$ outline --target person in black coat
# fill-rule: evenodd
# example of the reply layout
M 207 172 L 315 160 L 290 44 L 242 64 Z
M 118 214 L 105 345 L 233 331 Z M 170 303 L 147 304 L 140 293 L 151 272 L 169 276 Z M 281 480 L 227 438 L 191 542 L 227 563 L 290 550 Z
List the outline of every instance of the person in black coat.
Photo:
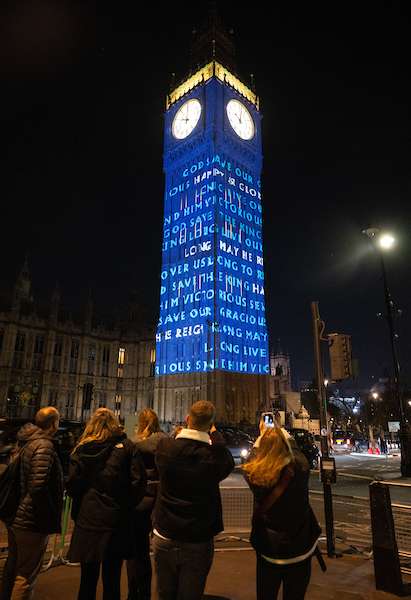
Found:
M 158 417 L 154 410 L 147 408 L 141 411 L 138 416 L 138 425 L 136 429 L 136 444 L 141 456 L 146 470 L 147 484 L 144 496 L 136 509 L 134 526 L 135 528 L 136 554 L 134 558 L 127 561 L 128 589 L 128 600 L 151 600 L 151 590 L 152 570 L 150 556 L 150 535 L 152 528 L 151 516 L 156 497 L 158 484 L 158 473 L 155 463 L 155 455 L 157 447 L 161 439 L 168 437 L 160 428 Z
M 309 479 L 309 466 L 306 459 L 292 439 L 286 436 L 280 428 L 265 428 L 264 424 L 260 423 L 261 436 L 257 440 L 251 460 L 243 466 L 245 477 L 254 495 L 254 509 L 250 540 L 256 552 L 257 558 L 257 600 L 272 600 L 276 598 L 281 584 L 283 582 L 283 600 L 303 600 L 311 575 L 311 559 L 316 549 L 321 530 L 309 503 L 308 483 Z
M 174 438 L 164 438 L 158 444 L 155 459 L 160 478 L 160 483 L 153 515 L 153 550 L 156 569 L 158 594 L 159 600 L 174 600 L 179 597 L 188 600 L 201 600 L 208 575 L 211 566 L 214 552 L 213 539 L 216 534 L 223 530 L 222 508 L 219 483 L 228 476 L 234 467 L 234 462 L 231 454 L 225 445 L 224 438 L 214 427 L 215 410 L 214 405 L 207 401 L 198 401 L 191 406 L 186 428 L 182 429 Z
M 135 555 L 135 541 L 131 525 L 135 508 L 142 499 L 146 484 L 145 470 L 138 451 L 135 446 L 125 435 L 117 418 L 111 410 L 104 408 L 99 408 L 90 419 L 71 457 L 67 484 L 67 491 L 73 499 L 72 515 L 75 525 L 67 558 L 72 562 L 81 562 L 81 578 L 78 600 L 93 600 L 96 596 L 96 590 L 101 564 L 104 593 L 104 600 L 120 600 L 120 581 L 122 561 Z
M 23 426 L 18 433 L 15 457 L 20 456 L 20 501 L 13 521 L 8 524 L 8 554 L 0 594 L 1 600 L 7 600 L 11 597 L 18 597 L 22 599 L 31 598 L 36 579 L 41 567 L 50 534 L 60 532 L 63 500 L 63 474 L 54 437 L 59 425 L 59 412 L 53 407 L 44 407 L 38 411 L 35 417 L 35 424 L 29 423 Z

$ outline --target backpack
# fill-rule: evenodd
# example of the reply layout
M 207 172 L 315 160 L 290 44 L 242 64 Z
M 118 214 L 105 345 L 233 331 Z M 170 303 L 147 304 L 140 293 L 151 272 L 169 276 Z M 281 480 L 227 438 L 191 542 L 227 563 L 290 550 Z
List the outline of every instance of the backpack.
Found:
M 21 491 L 20 480 L 20 470 L 22 451 L 20 451 L 13 458 L 0 476 L 0 520 L 4 521 L 6 524 L 13 522 L 20 502 Z

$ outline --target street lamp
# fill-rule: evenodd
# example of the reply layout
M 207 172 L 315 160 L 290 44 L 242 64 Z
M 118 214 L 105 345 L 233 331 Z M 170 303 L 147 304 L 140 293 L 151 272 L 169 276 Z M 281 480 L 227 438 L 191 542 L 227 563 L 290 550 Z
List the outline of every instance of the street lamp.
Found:
M 386 317 L 389 330 L 391 351 L 392 355 L 394 371 L 394 393 L 396 402 L 399 406 L 400 416 L 401 463 L 401 472 L 403 476 L 411 476 L 411 434 L 408 429 L 408 423 L 405 414 L 405 409 L 403 404 L 400 383 L 400 367 L 397 348 L 397 335 L 394 330 L 393 313 L 394 304 L 388 286 L 384 257 L 384 252 L 392 249 L 396 242 L 395 238 L 390 233 L 382 231 L 376 228 L 369 228 L 361 232 L 370 239 L 379 256 L 383 280 L 385 302 L 386 306 Z

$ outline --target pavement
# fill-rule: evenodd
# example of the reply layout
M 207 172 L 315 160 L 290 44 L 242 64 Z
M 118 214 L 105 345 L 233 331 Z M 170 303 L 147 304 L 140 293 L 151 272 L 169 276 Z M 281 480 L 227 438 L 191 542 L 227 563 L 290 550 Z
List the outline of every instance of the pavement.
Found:
M 322 573 L 317 562 L 313 558 L 313 570 L 311 580 L 305 600 L 393 600 L 398 597 L 391 594 L 375 590 L 373 561 L 363 556 L 344 555 L 340 558 L 326 559 L 327 573 Z M 204 600 L 253 600 L 255 596 L 255 553 L 247 546 L 232 548 L 217 548 L 212 568 L 209 575 Z M 59 566 L 40 574 L 33 600 L 75 600 L 79 583 L 79 567 Z M 127 598 L 127 584 L 125 572 L 123 567 L 122 580 L 122 599 Z M 96 600 L 102 600 L 102 591 L 100 583 Z M 153 581 L 153 600 L 158 600 Z

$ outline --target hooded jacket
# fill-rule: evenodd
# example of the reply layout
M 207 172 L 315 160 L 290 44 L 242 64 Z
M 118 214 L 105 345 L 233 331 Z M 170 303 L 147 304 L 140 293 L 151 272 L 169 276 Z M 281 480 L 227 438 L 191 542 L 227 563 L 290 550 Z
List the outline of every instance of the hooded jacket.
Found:
M 93 441 L 80 446 L 71 457 L 67 485 L 67 491 L 73 498 L 72 516 L 77 526 L 85 530 L 104 531 L 114 531 L 127 523 L 134 509 L 144 495 L 146 480 L 145 469 L 135 445 L 123 433 L 103 442 Z
M 63 500 L 63 472 L 57 452 L 57 446 L 53 437 L 32 423 L 28 423 L 19 430 L 17 437 L 18 445 L 16 450 L 22 450 L 20 473 L 21 496 L 15 519 L 12 525 L 16 528 L 47 534 L 61 532 L 61 519 Z

